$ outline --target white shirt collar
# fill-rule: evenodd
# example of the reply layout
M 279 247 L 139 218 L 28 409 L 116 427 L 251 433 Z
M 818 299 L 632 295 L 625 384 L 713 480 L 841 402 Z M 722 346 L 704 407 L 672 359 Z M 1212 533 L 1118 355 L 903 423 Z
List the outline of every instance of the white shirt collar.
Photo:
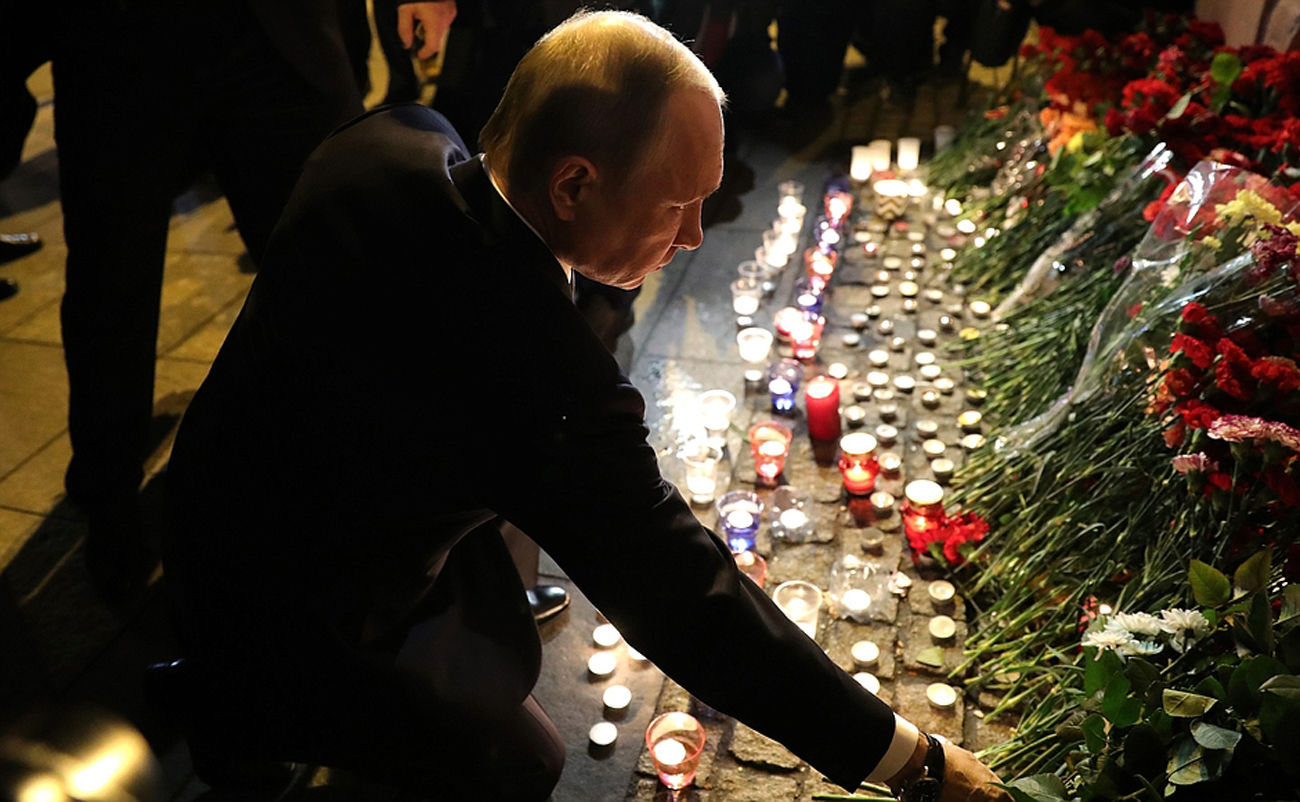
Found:
M 492 171 L 488 166 L 485 154 L 481 161 L 482 167 L 487 175 L 492 186 L 504 202 L 529 229 L 550 249 L 549 244 L 525 217 L 513 205 L 498 184 Z M 571 285 L 573 284 L 573 271 L 571 266 L 556 256 L 557 261 L 565 272 L 566 278 Z

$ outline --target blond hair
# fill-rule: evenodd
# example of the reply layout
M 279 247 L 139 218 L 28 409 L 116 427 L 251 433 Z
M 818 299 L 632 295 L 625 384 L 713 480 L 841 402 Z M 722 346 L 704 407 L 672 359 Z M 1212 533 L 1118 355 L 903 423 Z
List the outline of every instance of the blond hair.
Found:
M 656 139 L 666 100 L 677 89 L 705 91 L 721 104 L 726 98 L 716 80 L 698 58 L 667 31 L 640 15 L 619 11 L 579 12 L 546 34 L 523 58 L 510 78 L 501 101 L 478 137 L 491 167 L 514 190 L 528 195 L 543 189 L 557 161 L 566 156 L 582 156 L 607 173 L 617 185 L 633 176 Z

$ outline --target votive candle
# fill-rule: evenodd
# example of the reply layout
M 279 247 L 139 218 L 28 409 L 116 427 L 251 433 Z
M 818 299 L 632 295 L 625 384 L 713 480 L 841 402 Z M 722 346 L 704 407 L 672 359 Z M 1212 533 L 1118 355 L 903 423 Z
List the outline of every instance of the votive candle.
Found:
M 809 435 L 813 440 L 833 440 L 841 435 L 841 420 L 839 410 L 840 389 L 839 382 L 826 376 L 818 376 L 809 381 L 805 389 L 805 398 Z

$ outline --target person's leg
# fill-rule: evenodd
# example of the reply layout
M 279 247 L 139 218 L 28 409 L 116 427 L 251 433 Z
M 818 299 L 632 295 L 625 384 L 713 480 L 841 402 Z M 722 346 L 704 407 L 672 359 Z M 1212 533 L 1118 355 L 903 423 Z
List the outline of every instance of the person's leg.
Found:
M 397 5 L 381 2 L 374 5 L 375 28 L 377 37 L 388 68 L 389 82 L 383 103 L 415 102 L 419 100 L 423 82 L 418 74 L 410 52 L 405 49 L 397 32 Z
M 344 47 L 347 53 L 349 64 L 358 89 L 359 95 L 363 97 L 369 92 L 370 85 L 369 70 L 369 54 L 371 47 L 371 32 L 366 0 L 336 0 L 338 8 L 338 16 Z

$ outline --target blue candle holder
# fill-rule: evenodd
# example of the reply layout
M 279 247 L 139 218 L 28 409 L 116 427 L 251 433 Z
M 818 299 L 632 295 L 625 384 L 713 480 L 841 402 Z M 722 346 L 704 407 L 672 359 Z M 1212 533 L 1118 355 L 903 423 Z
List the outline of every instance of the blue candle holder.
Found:
M 819 283 L 813 281 L 806 276 L 802 276 L 794 284 L 795 306 L 807 315 L 814 317 L 820 315 L 824 300 L 823 286 Z
M 768 382 L 768 388 L 771 395 L 773 410 L 780 412 L 788 412 L 794 409 L 796 395 L 800 385 L 803 374 L 803 367 L 798 361 L 790 359 L 783 359 L 772 364 L 769 369 Z
M 724 494 L 716 504 L 719 518 L 719 530 L 731 551 L 748 551 L 754 548 L 756 535 L 761 521 L 763 505 L 758 495 L 750 491 L 736 490 Z

